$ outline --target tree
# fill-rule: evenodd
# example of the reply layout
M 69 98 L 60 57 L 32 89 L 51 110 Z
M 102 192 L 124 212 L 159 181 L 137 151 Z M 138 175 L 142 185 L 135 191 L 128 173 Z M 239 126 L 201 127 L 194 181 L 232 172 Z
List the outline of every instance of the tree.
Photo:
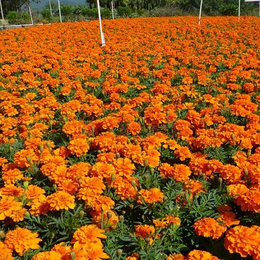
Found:
M 8 13 L 10 11 L 20 11 L 23 5 L 25 4 L 29 4 L 31 2 L 40 2 L 40 0 L 2 0 L 2 2 L 4 13 Z

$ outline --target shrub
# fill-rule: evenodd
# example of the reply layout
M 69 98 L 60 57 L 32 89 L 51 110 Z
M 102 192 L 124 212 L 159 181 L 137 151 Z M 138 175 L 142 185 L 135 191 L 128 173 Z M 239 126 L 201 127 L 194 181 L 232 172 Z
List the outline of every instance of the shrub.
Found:
M 118 7 L 117 10 L 118 15 L 122 17 L 129 17 L 132 13 L 133 12 L 131 8 L 127 7 Z
M 30 17 L 28 13 L 23 13 L 19 14 L 18 12 L 14 11 L 9 11 L 6 17 L 7 21 L 8 19 L 9 24 L 21 24 L 30 22 Z

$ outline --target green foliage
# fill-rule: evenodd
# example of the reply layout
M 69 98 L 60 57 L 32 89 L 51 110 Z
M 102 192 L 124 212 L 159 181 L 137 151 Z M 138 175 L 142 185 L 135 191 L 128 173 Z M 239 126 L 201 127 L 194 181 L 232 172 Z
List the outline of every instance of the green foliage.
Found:
M 20 24 L 29 23 L 30 21 L 30 17 L 28 13 L 23 13 L 25 12 L 21 13 L 21 14 L 15 11 L 9 11 L 6 17 L 7 21 L 8 19 L 9 24 Z

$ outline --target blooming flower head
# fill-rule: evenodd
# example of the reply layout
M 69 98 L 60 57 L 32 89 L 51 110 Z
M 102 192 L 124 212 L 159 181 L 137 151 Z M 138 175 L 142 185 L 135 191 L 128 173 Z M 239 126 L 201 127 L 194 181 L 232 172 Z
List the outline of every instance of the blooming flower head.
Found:
M 259 227 L 255 226 L 249 227 L 239 225 L 228 230 L 226 233 L 224 240 L 224 245 L 227 250 L 231 253 L 237 253 L 241 255 L 243 257 L 251 256 L 255 255 L 255 252 L 259 253 L 260 236 L 260 232 Z
M 162 202 L 163 200 L 164 195 L 163 194 L 158 188 L 152 188 L 148 190 L 141 189 L 139 193 L 138 203 L 143 203 L 142 199 L 143 200 L 148 204 L 152 204 L 158 202 Z
M 55 260 L 53 259 L 58 260 L 63 260 L 62 255 L 60 253 L 53 251 L 50 251 L 46 252 L 41 252 L 35 255 L 32 259 L 33 260 L 48 260 L 52 259 Z
M 0 241 L 0 252 L 1 252 L 0 256 L 0 260 L 14 260 L 14 257 L 12 255 L 12 250 L 7 247 L 4 243 Z
M 219 224 L 215 219 L 211 218 L 204 218 L 195 222 L 193 226 L 194 226 L 195 232 L 197 235 L 206 237 L 210 237 L 214 239 L 217 239 L 221 237 L 226 230 L 226 226 L 224 225 Z
M 186 258 L 186 260 L 219 260 L 219 258 L 215 256 L 214 256 L 208 252 L 206 251 L 196 250 L 194 250 L 190 252 L 189 253 Z
M 9 231 L 6 236 L 4 242 L 7 247 L 12 250 L 13 250 L 19 254 L 19 256 L 23 256 L 29 249 L 36 249 L 40 248 L 39 244 L 42 240 L 39 238 L 37 233 L 33 233 L 29 230 L 25 228 L 21 228 L 19 227 L 14 230 Z
M 66 209 L 64 210 L 72 209 L 75 207 L 74 198 L 75 197 L 66 192 L 62 191 L 58 191 L 54 193 L 47 197 L 47 202 L 48 202 L 50 206 L 50 210 L 59 210 Z

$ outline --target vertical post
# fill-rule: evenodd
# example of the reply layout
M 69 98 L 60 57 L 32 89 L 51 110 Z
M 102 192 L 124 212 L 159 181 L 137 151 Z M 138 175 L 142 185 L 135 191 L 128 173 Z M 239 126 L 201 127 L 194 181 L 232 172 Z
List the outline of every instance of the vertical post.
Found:
M 259 18 L 260 16 L 260 0 L 259 1 Z
M 61 11 L 60 0 L 58 0 L 58 4 L 59 14 L 60 21 L 62 24 L 62 20 Z
M 240 21 L 241 7 L 241 0 L 238 0 L 238 18 Z
M 4 20 L 4 15 L 3 11 L 2 0 L 0 0 L 0 4 L 1 14 L 2 19 Z
M 52 9 L 52 7 L 51 0 L 49 0 L 49 5 L 50 11 L 50 15 L 53 16 Z
M 198 23 L 200 26 L 201 18 L 202 10 L 203 0 L 201 0 L 200 4 L 199 17 Z
M 102 29 L 101 15 L 100 4 L 99 0 L 97 0 L 98 15 L 99 19 L 100 32 L 101 38 L 101 45 L 102 47 L 105 46 L 105 40 L 104 35 Z
M 31 10 L 29 1 L 27 4 L 28 5 L 28 9 L 31 21 L 32 26 L 34 24 Z
M 113 0 L 111 1 L 112 15 L 112 19 L 115 19 L 114 12 L 114 5 Z

